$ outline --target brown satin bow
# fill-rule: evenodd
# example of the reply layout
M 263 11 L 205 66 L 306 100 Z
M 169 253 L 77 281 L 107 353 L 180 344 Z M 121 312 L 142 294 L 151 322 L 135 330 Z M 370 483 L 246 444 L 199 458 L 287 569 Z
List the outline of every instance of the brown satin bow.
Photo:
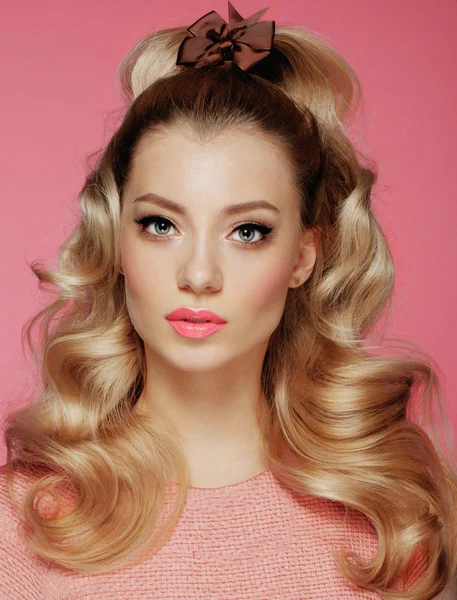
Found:
M 186 65 L 197 68 L 215 65 L 228 60 L 233 60 L 242 70 L 247 70 L 269 54 L 272 46 L 275 30 L 275 21 L 256 22 L 267 11 L 268 7 L 261 10 L 244 20 L 228 0 L 229 16 L 229 24 L 215 11 L 211 11 L 200 18 L 187 29 L 194 37 L 187 37 L 182 41 L 178 51 L 176 65 Z

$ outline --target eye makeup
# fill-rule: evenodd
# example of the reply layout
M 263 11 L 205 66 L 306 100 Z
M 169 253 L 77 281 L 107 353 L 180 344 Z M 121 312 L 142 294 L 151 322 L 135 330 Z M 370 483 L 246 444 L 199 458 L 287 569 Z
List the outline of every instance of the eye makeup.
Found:
M 235 228 L 232 233 L 239 230 L 254 230 L 258 231 L 262 234 L 262 238 L 254 242 L 250 242 L 240 241 L 239 243 L 248 248 L 257 247 L 261 245 L 271 238 L 274 231 L 273 227 L 263 222 L 245 222 Z M 138 223 L 141 227 L 141 234 L 150 239 L 161 242 L 172 236 L 166 235 L 154 234 L 147 230 L 150 225 L 154 225 L 158 223 L 169 224 L 174 227 L 174 224 L 168 219 L 159 215 L 146 215 L 146 216 L 135 218 L 134 222 Z

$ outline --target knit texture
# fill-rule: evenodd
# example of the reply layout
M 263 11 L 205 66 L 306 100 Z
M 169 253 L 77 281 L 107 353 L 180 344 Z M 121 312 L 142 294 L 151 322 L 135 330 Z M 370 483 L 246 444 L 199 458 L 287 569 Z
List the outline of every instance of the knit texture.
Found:
M 340 503 L 295 493 L 285 486 L 268 470 L 240 483 L 212 489 L 190 487 L 184 511 L 168 543 L 152 558 L 138 565 L 102 574 L 83 574 L 66 570 L 38 558 L 28 550 L 19 519 L 6 487 L 6 466 L 0 468 L 0 600 L 7 600 L 166 600 L 299 600 L 379 600 L 380 596 L 373 591 L 355 586 L 339 575 L 332 554 L 343 547 L 369 559 L 375 554 L 377 536 L 374 528 L 364 515 Z M 425 553 L 417 552 L 394 586 L 401 589 L 420 577 L 426 567 Z M 14 484 L 20 499 L 30 479 L 19 471 Z M 176 492 L 178 484 L 170 482 L 170 494 Z

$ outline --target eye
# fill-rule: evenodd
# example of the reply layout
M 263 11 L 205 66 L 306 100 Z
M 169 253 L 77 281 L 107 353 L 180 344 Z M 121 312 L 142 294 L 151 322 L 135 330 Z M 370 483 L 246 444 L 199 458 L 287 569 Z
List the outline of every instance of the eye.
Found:
M 172 227 L 174 225 L 169 220 L 158 215 L 151 215 L 133 220 L 141 225 L 142 225 L 142 233 L 147 236 L 166 237 L 170 237 L 164 234 L 171 224 Z M 153 225 L 156 233 L 151 233 L 148 229 L 149 225 Z M 155 225 L 159 224 L 158 229 Z
M 158 241 L 166 241 L 162 238 L 172 237 L 167 234 L 170 227 L 174 227 L 173 223 L 169 220 L 159 215 L 147 215 L 133 220 L 142 226 L 141 234 L 149 238 L 153 238 Z M 262 234 L 261 238 L 255 241 L 239 241 L 239 243 L 246 247 L 255 247 L 263 243 L 269 238 L 273 231 L 273 227 L 263 223 L 246 222 L 236 227 L 232 233 L 238 232 L 244 237 L 252 238 L 250 231 L 256 231 Z M 151 232 L 148 228 L 152 225 L 155 231 Z
M 261 238 L 255 241 L 245 241 L 241 240 L 241 243 L 247 246 L 254 247 L 258 246 L 264 242 L 269 238 L 273 228 L 265 224 L 259 223 L 245 223 L 240 225 L 234 229 L 234 233 L 239 231 L 241 236 L 245 238 L 247 231 L 248 233 L 247 237 L 251 237 L 249 232 L 258 232 L 262 234 Z

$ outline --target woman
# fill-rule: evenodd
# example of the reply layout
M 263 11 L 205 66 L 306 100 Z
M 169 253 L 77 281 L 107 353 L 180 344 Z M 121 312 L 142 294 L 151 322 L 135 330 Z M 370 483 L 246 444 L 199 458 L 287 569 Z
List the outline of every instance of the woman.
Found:
M 429 406 L 439 384 L 429 361 L 375 356 L 372 327 L 390 299 L 395 279 L 388 244 L 371 210 L 370 195 L 376 172 L 362 165 L 343 128 L 350 108 L 357 105 L 361 90 L 354 71 L 336 51 L 299 27 L 276 27 L 273 21 L 259 21 L 266 8 L 244 20 L 229 2 L 229 24 L 213 10 L 189 26 L 153 32 L 138 42 L 121 64 L 120 82 L 128 104 L 122 123 L 99 156 L 80 193 L 81 221 L 62 249 L 55 272 L 33 264 L 38 280 L 57 285 L 59 297 L 28 324 L 27 333 L 40 324 L 43 337 L 35 354 L 43 367 L 44 385 L 40 398 L 8 416 L 5 431 L 8 459 L 1 472 L 2 542 L 1 597 L 24 599 L 149 598 L 423 599 L 449 596 L 457 564 L 457 476 L 450 459 L 410 417 L 417 384 L 427 382 L 420 399 Z

